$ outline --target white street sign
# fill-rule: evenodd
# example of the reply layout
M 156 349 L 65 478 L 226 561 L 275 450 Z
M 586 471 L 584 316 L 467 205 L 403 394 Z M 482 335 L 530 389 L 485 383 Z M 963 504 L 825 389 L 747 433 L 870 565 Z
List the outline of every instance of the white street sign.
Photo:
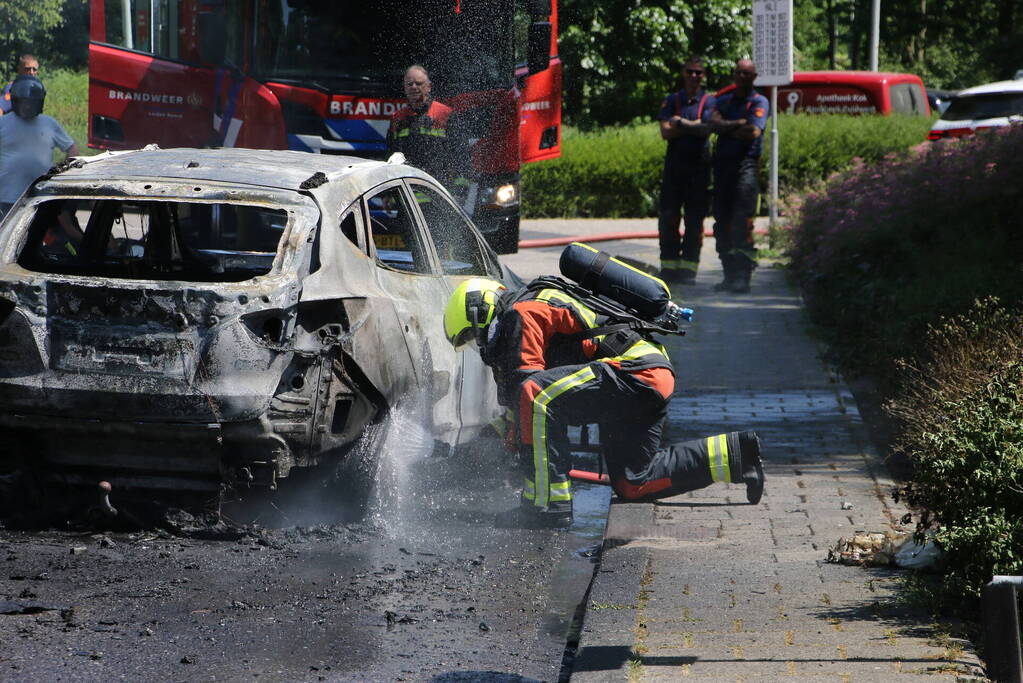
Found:
M 756 86 L 776 86 L 791 84 L 793 75 L 793 55 L 792 0 L 753 0 L 753 58 L 759 75 L 755 83 Z

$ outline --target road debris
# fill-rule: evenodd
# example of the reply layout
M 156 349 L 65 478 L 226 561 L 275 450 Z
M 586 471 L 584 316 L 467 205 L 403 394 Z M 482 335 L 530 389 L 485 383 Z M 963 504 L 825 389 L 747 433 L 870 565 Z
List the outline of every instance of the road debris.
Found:
M 859 533 L 849 538 L 839 538 L 835 545 L 828 549 L 827 562 L 863 566 L 893 566 L 906 569 L 926 569 L 935 566 L 940 560 L 942 552 L 929 536 L 922 545 L 917 543 L 913 534 L 899 534 L 891 532 Z

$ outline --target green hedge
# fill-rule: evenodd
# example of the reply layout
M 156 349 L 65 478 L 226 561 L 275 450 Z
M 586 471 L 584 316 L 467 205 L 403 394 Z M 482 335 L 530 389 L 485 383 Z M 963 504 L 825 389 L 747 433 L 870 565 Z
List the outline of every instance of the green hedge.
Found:
M 569 127 L 563 129 L 561 158 L 526 165 L 522 171 L 523 212 L 529 217 L 623 217 L 655 215 L 665 144 L 660 138 L 656 123 L 645 123 L 584 133 Z
M 978 297 L 997 296 L 1009 305 L 1023 299 L 1023 280 L 1018 275 L 1023 256 L 1023 195 L 1018 178 L 1023 177 L 1023 128 L 1013 127 L 990 132 L 955 144 L 930 144 L 909 159 L 891 159 L 875 164 L 861 164 L 832 180 L 825 192 L 807 195 L 792 233 L 792 265 L 802 285 L 809 310 L 828 336 L 844 370 L 861 370 L 885 379 L 893 373 L 892 359 L 910 355 L 927 327 L 944 315 L 967 311 Z
M 666 143 L 660 139 L 657 122 L 647 122 L 586 133 L 565 127 L 562 143 L 562 153 L 559 159 L 525 165 L 522 172 L 523 210 L 528 217 L 643 217 L 656 215 L 661 171 Z M 779 184 L 782 193 L 814 184 L 849 166 L 856 158 L 868 162 L 877 161 L 925 141 L 931 120 L 925 117 L 896 116 L 782 115 L 779 119 Z M 766 188 L 769 159 L 765 153 L 763 173 Z M 770 149 L 769 136 L 765 141 L 765 151 Z

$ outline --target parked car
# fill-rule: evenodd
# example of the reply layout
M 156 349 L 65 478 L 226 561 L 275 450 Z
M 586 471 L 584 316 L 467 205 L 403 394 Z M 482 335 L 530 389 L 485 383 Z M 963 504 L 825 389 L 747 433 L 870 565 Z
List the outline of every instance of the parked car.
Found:
M 341 489 L 354 499 L 367 496 L 382 424 L 401 405 L 424 404 L 428 430 L 438 442 L 454 446 L 474 438 L 500 411 L 491 374 L 475 353 L 456 354 L 443 334 L 442 307 L 459 280 L 480 275 L 517 285 L 517 277 L 502 266 L 477 229 L 433 178 L 395 158 L 388 162 L 286 151 L 148 149 L 79 159 L 31 185 L 0 226 L 0 428 L 5 431 L 0 471 L 31 471 L 51 490 L 111 483 L 116 491 L 163 497 L 216 494 L 222 487 L 274 487 L 298 468 L 337 467 Z
M 959 92 L 938 120 L 934 122 L 928 136 L 929 141 L 968 136 L 982 129 L 1008 126 L 1014 123 L 1023 123 L 1023 78 L 986 84 L 965 89 Z
M 778 111 L 783 113 L 846 114 L 904 114 L 930 116 L 930 110 L 927 95 L 921 79 L 914 74 L 861 71 L 805 71 L 794 73 L 792 84 L 778 87 Z M 717 92 L 722 94 L 735 88 L 733 84 Z M 768 96 L 770 89 L 758 88 Z

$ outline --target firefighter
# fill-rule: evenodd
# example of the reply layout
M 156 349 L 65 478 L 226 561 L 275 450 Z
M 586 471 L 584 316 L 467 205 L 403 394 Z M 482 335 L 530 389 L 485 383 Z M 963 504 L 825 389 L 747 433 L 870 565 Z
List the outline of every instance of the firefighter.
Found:
M 724 280 L 715 286 L 715 290 L 736 293 L 749 293 L 752 273 L 757 266 L 757 253 L 753 238 L 753 225 L 759 191 L 759 166 L 768 115 L 768 100 L 753 88 L 757 73 L 754 63 L 747 58 L 736 61 L 734 73 L 735 90 L 717 97 L 716 110 L 712 115 L 711 126 L 718 135 L 713 163 L 714 183 L 714 233 L 716 248 L 724 270 Z
M 458 171 L 461 159 L 450 136 L 449 125 L 452 121 L 452 109 L 432 98 L 432 85 L 428 72 L 421 65 L 413 65 L 406 70 L 402 84 L 408 105 L 399 109 L 392 115 L 387 136 L 389 153 L 401 152 L 411 164 L 420 168 L 432 175 L 453 192 L 460 179 Z
M 701 488 L 716 482 L 746 483 L 746 497 L 752 505 L 760 501 L 764 484 L 758 436 L 752 432 L 730 433 L 659 448 L 668 402 L 674 389 L 674 369 L 663 347 L 631 330 L 593 337 L 586 335 L 606 322 L 586 305 L 558 288 L 509 290 L 496 281 L 474 277 L 459 284 L 447 304 L 444 316 L 445 333 L 459 351 L 475 340 L 483 361 L 493 369 L 501 404 L 515 412 L 511 442 L 515 443 L 525 475 L 520 507 L 500 520 L 516 526 L 565 527 L 572 523 L 572 494 L 568 477 L 571 456 L 567 430 L 569 425 L 597 424 L 612 487 L 618 496 L 627 500 L 651 500 Z

